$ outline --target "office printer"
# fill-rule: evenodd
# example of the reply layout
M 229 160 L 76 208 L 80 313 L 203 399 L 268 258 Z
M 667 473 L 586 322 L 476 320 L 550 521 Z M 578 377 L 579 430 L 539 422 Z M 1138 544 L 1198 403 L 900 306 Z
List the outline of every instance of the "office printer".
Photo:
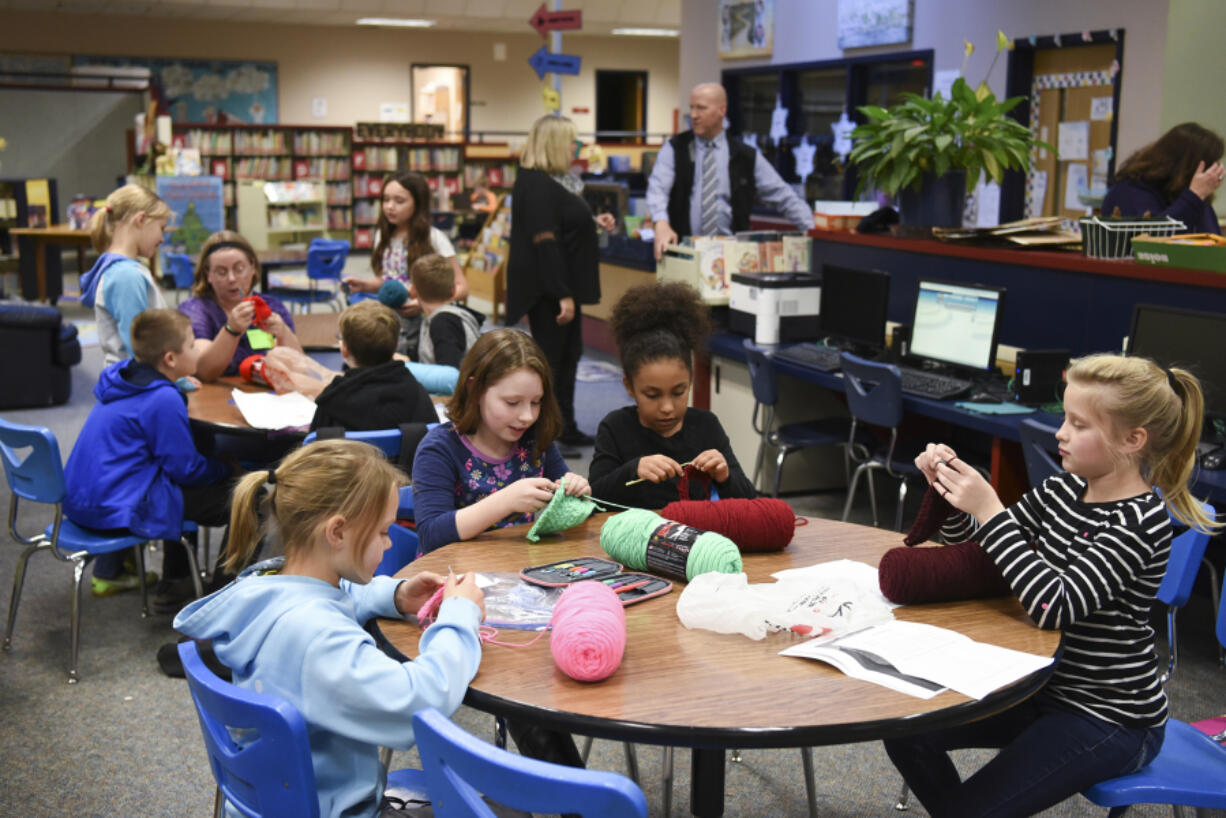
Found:
M 820 304 L 821 276 L 809 273 L 769 273 L 747 274 L 733 273 L 729 290 L 730 328 L 733 332 L 754 338 L 756 344 L 790 343 L 816 339 L 820 336 L 818 319 Z

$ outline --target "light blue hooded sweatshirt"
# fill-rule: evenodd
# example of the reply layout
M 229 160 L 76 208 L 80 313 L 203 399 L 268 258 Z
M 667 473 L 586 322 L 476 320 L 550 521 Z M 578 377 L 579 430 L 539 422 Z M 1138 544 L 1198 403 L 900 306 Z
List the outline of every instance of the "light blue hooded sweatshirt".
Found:
M 402 618 L 393 601 L 399 580 L 380 575 L 364 586 L 342 579 L 338 588 L 315 578 L 269 573 L 280 569 L 285 558 L 274 558 L 249 567 L 231 584 L 183 609 L 175 618 L 174 628 L 193 639 L 212 639 L 217 658 L 232 670 L 236 686 L 281 697 L 298 709 L 306 721 L 322 817 L 377 816 L 386 776 L 378 757 L 378 746 L 407 749 L 413 746 L 412 713 L 431 706 L 449 715 L 457 709 L 480 663 L 479 608 L 468 599 L 452 598 L 441 604 L 436 622 L 422 634 L 419 658 L 401 664 L 382 652 L 361 624 L 375 616 Z
M 94 307 L 100 346 L 104 354 L 104 364 L 108 366 L 132 356 L 130 326 L 136 315 L 148 308 L 163 308 L 167 306 L 151 273 L 141 262 L 118 253 L 106 252 L 99 256 L 92 268 L 80 278 L 82 305 Z

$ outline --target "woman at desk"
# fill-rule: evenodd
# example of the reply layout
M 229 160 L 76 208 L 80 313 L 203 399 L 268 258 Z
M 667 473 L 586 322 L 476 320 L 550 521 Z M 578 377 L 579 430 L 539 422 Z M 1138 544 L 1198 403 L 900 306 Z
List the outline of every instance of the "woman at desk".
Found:
M 179 309 L 190 318 L 200 356 L 196 376 L 205 381 L 237 374 L 240 363 L 247 357 L 277 346 L 286 346 L 302 352 L 302 347 L 295 335 L 291 316 L 281 301 L 269 295 L 260 296 L 271 312 L 256 327 L 256 303 L 248 300 L 260 271 L 258 259 L 249 242 L 239 234 L 229 231 L 219 231 L 208 238 L 202 247 L 192 289 L 193 297 L 180 304 Z
M 1191 233 L 1220 233 L 1221 229 L 1212 205 L 1214 194 L 1226 176 L 1226 168 L 1222 163 L 1224 144 L 1221 136 L 1194 123 L 1183 123 L 1172 128 L 1156 141 L 1131 155 L 1117 172 L 1116 181 L 1104 199 L 1101 210 L 1105 217 L 1169 216 L 1183 222 Z

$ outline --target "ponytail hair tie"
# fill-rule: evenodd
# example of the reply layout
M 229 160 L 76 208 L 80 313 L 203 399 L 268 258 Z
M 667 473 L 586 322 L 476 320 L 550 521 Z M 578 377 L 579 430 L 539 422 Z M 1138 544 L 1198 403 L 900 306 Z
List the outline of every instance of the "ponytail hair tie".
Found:
M 269 469 L 267 473 L 267 478 L 266 482 L 271 485 L 276 485 L 276 477 L 274 469 Z

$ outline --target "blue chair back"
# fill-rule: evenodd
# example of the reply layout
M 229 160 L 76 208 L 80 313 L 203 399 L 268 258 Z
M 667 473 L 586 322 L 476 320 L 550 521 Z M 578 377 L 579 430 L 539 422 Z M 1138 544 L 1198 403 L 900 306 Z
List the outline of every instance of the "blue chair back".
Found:
M 189 255 L 182 253 L 168 253 L 165 256 L 167 271 L 173 279 L 175 287 L 179 289 L 190 289 L 194 283 L 194 269 Z
M 393 524 L 389 529 L 388 533 L 391 544 L 384 552 L 381 561 L 373 573 L 377 576 L 392 576 L 418 556 L 419 540 L 417 533 L 398 524 Z
M 415 511 L 412 485 L 407 486 L 402 486 L 399 491 L 399 502 L 397 514 L 397 520 L 415 520 Z
M 892 364 L 872 362 L 843 351 L 840 358 L 848 407 L 853 417 L 873 425 L 893 429 L 900 425 L 903 415 L 901 376 L 899 368 Z
M 0 418 L 0 456 L 11 491 L 20 498 L 33 502 L 59 504 L 65 495 L 65 481 L 62 461 L 57 441 L 53 433 L 45 427 L 20 425 Z M 23 458 L 18 451 L 31 449 Z
M 346 431 L 344 435 L 345 439 L 361 441 L 379 448 L 387 457 L 393 459 L 399 456 L 402 436 L 399 429 L 391 429 L 387 430 L 353 431 Z M 314 442 L 317 438 L 317 431 L 312 431 L 303 439 L 303 446 Z
M 331 279 L 340 281 L 350 246 L 348 241 L 344 240 L 320 239 L 313 239 L 308 247 L 306 272 L 311 280 Z
M 245 815 L 264 818 L 319 815 L 319 804 L 305 721 L 296 708 L 280 698 L 243 689 L 219 679 L 201 660 L 195 642 L 188 640 L 178 646 L 188 685 L 198 716 L 211 769 L 221 792 L 228 801 Z M 236 742 L 230 729 L 240 730 L 243 744 Z
M 1058 428 L 1032 419 L 1024 419 L 1019 426 L 1019 436 L 1030 487 L 1038 487 L 1045 479 L 1065 471 L 1056 457 L 1058 448 L 1055 438 Z
M 1209 534 L 1190 528 L 1174 538 L 1171 543 L 1167 569 L 1156 595 L 1159 600 L 1172 607 L 1179 608 L 1186 604 L 1190 596 L 1210 538 Z M 1216 510 L 1210 504 L 1202 504 L 1203 511 L 1212 519 Z
M 743 346 L 746 356 L 754 397 L 757 402 L 765 406 L 775 406 L 779 398 L 778 382 L 776 376 L 773 361 L 769 353 L 759 347 L 750 339 L 744 339 Z
M 580 813 L 587 818 L 627 818 L 631 816 L 647 816 L 647 803 L 641 789 L 629 779 L 616 773 L 591 771 L 553 764 L 513 754 L 479 740 L 455 725 L 435 709 L 426 709 L 413 714 L 414 732 L 426 777 L 427 787 L 436 818 L 493 818 L 494 814 L 481 798 L 481 794 L 503 805 L 534 813 Z

